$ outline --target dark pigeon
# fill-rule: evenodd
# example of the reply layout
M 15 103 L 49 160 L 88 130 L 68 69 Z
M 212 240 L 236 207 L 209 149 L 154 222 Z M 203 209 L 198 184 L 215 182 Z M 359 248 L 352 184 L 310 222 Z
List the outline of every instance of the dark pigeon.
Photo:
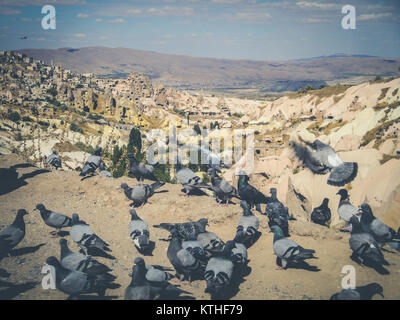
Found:
M 108 244 L 96 235 L 91 229 L 88 225 L 79 220 L 78 214 L 74 213 L 72 217 L 72 227 L 70 231 L 70 235 L 72 240 L 79 246 L 86 255 L 99 255 L 104 256 L 110 258 L 114 258 L 108 254 L 111 250 L 108 246 Z
M 358 168 L 358 164 L 355 162 L 343 162 L 336 153 L 333 148 L 328 145 L 323 143 L 317 139 L 312 143 L 304 142 L 309 146 L 304 146 L 294 141 L 290 142 L 296 154 L 313 173 L 320 174 L 325 174 L 330 171 L 330 174 L 327 181 L 328 185 L 339 186 L 343 186 L 353 180 L 357 176 Z
M 130 209 L 131 219 L 129 226 L 129 234 L 132 239 L 135 246 L 139 252 L 146 252 L 149 248 L 150 244 L 149 239 L 150 235 L 149 228 L 147 222 L 146 222 L 139 217 L 134 209 Z
M 262 213 L 260 205 L 261 203 L 266 204 L 270 201 L 270 198 L 266 196 L 259 191 L 251 185 L 248 183 L 249 179 L 249 176 L 244 172 L 239 172 L 238 187 L 237 189 L 238 191 L 239 196 L 241 200 L 245 200 L 250 206 L 251 209 L 255 205 L 258 212 Z
M 25 227 L 24 216 L 29 213 L 24 209 L 19 209 L 17 213 L 16 217 L 13 223 L 9 226 L 4 229 L 0 232 L 0 255 L 9 254 L 15 246 L 17 246 L 23 239 L 25 235 Z
M 174 229 L 176 230 L 177 234 L 181 240 L 186 240 L 184 241 L 193 240 L 197 240 L 198 235 L 201 233 L 206 232 L 206 227 L 208 224 L 208 219 L 202 218 L 195 222 L 175 223 L 161 223 L 158 225 L 152 225 L 156 228 L 161 228 L 166 230 L 170 232 Z
M 216 169 L 212 168 L 209 168 L 207 172 L 211 177 L 212 189 L 214 192 L 218 203 L 225 202 L 228 204 L 231 198 L 236 197 L 234 198 L 239 198 L 238 192 L 237 191 L 234 187 L 217 175 Z
M 248 268 L 248 264 L 250 261 L 248 258 L 248 254 L 246 246 L 234 240 L 229 240 L 231 241 L 227 241 L 226 245 L 229 249 L 231 246 L 231 253 L 230 258 L 232 262 L 233 262 L 235 267 L 235 271 L 238 275 L 242 276 L 246 274 Z M 233 242 L 232 244 L 230 243 Z
M 363 231 L 368 233 L 372 235 L 376 241 L 380 246 L 387 244 L 392 248 L 400 252 L 400 238 L 396 232 L 374 216 L 371 208 L 367 203 L 363 203 L 360 207 L 362 211 L 361 219 L 360 220 L 361 226 Z
M 140 257 L 136 257 L 134 261 L 134 265 L 137 264 L 145 264 L 146 272 L 145 278 L 151 285 L 160 287 L 164 287 L 168 285 L 168 281 L 174 278 L 174 275 L 166 271 L 171 271 L 173 270 L 169 268 L 156 265 L 146 265 L 144 259 Z M 129 275 L 132 276 L 132 273 Z
M 129 187 L 126 183 L 121 184 L 121 188 L 124 189 L 124 192 L 128 199 L 129 199 L 133 201 L 132 205 L 136 207 L 144 205 L 151 196 L 153 196 L 156 190 L 161 187 L 166 183 L 157 181 L 156 182 L 150 185 L 145 184 L 140 186 Z
M 363 286 L 357 287 L 354 289 L 348 288 L 350 289 L 344 289 L 341 291 L 331 296 L 330 300 L 371 300 L 374 295 L 377 294 L 384 298 L 382 286 L 377 283 L 373 283 Z
M 326 226 L 329 221 L 330 221 L 331 217 L 331 211 L 329 207 L 328 206 L 329 199 L 328 198 L 324 198 L 322 204 L 319 206 L 313 209 L 311 216 L 311 221 L 317 224 L 324 226 Z
M 154 176 L 154 166 L 149 164 L 145 164 L 138 162 L 135 158 L 132 153 L 128 153 L 126 156 L 129 160 L 130 164 L 129 165 L 129 172 L 132 173 L 139 183 L 141 183 L 146 179 L 154 181 L 155 181 L 159 180 Z
M 236 234 L 235 241 L 244 244 L 248 247 L 253 244 L 259 234 L 259 221 L 258 217 L 251 212 L 250 207 L 246 201 L 241 200 L 240 204 L 243 210 L 243 214 L 240 218 L 238 224 Z
M 45 223 L 49 226 L 56 229 L 57 230 L 50 233 L 54 236 L 58 235 L 61 229 L 67 227 L 71 227 L 72 225 L 72 219 L 69 217 L 63 214 L 59 213 L 46 209 L 44 205 L 42 204 L 37 204 L 35 210 L 39 210 L 42 218 Z
M 60 157 L 57 153 L 56 150 L 53 150 L 52 154 L 48 156 L 45 156 L 45 159 L 48 165 L 55 168 L 57 170 L 62 167 L 62 162 Z
M 80 174 L 80 176 L 86 176 L 90 174 L 93 175 L 97 168 L 99 168 L 102 162 L 102 160 L 100 156 L 101 154 L 102 149 L 103 148 L 99 147 L 95 150 L 95 153 L 89 157 L 85 163 L 83 168 Z
M 282 229 L 278 226 L 275 225 L 271 227 L 271 231 L 274 233 L 273 246 L 274 252 L 277 257 L 277 265 L 282 269 L 286 269 L 292 264 L 298 264 L 302 262 L 307 259 L 317 258 L 314 256 L 315 250 L 309 249 L 305 249 L 292 240 L 284 237 Z
M 205 183 L 204 183 L 202 179 L 196 175 L 195 175 L 193 171 L 186 167 L 180 162 L 178 156 L 176 159 L 176 176 L 177 180 L 183 187 L 182 191 L 187 195 L 189 195 L 193 190 L 205 188 L 205 189 L 212 190 L 211 186 Z

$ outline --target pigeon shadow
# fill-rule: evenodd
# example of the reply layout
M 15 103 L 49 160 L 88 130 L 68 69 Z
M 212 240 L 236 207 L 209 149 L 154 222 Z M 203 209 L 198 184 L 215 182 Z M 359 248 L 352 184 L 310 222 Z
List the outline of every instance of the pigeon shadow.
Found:
M 251 246 L 252 246 L 258 241 L 262 234 L 262 232 L 258 231 L 257 232 L 251 240 L 246 242 L 244 245 L 245 245 L 248 250 Z
M 363 286 L 356 287 L 356 291 L 359 292 L 361 301 L 362 300 L 371 300 L 372 298 L 375 294 L 379 294 L 383 296 L 383 290 L 382 286 L 377 283 L 371 283 Z
M 7 278 L 12 274 L 9 273 L 4 269 L 0 268 L 0 277 Z
M 159 193 L 167 193 L 170 191 L 166 190 L 158 190 L 160 191 L 155 191 L 154 194 Z
M 87 254 L 88 255 L 92 256 L 96 256 L 106 258 L 111 260 L 115 260 L 115 257 L 105 252 L 100 249 L 98 249 L 94 247 L 95 248 L 89 248 Z M 85 254 L 83 250 L 81 249 L 80 249 L 79 253 Z
M 302 269 L 307 271 L 316 272 L 322 271 L 316 266 L 312 266 L 305 261 L 301 261 L 301 262 L 289 264 L 291 265 L 289 267 L 292 269 Z
M 138 251 L 145 256 L 153 256 L 153 252 L 155 248 L 155 242 L 150 240 L 148 245 L 145 250 Z
M 186 195 L 190 196 L 208 196 L 207 194 L 200 189 L 194 189 Z M 182 192 L 184 192 L 184 189 L 181 189 Z
M 61 237 L 65 237 L 70 235 L 70 232 L 68 231 L 60 231 L 59 233 L 58 231 L 58 236 Z
M 8 168 L 0 168 L 0 179 L 1 183 L 0 186 L 0 195 L 3 195 L 13 191 L 28 184 L 25 180 L 33 177 L 39 174 L 44 173 L 50 172 L 49 170 L 41 169 L 36 170 L 32 172 L 23 174 L 19 179 L 18 177 L 18 173 L 16 169 L 21 168 L 34 167 L 29 164 L 18 164 L 20 165 L 15 165 Z
M 33 253 L 39 250 L 40 248 L 41 247 L 47 244 L 48 243 L 43 243 L 35 246 L 27 247 L 26 247 L 15 249 L 10 253 L 10 255 L 16 257 L 16 256 L 20 256 L 26 254 Z
M 351 260 L 352 260 L 358 264 L 363 267 L 364 266 L 374 269 L 376 272 L 382 275 L 387 275 L 391 273 L 385 268 L 381 265 L 379 265 L 373 262 L 365 260 L 366 261 L 362 261 L 359 257 L 352 255 L 350 256 Z M 385 259 L 385 265 L 389 265 L 389 264 Z
M 20 284 L 15 284 L 10 282 L 2 281 L 0 279 L 0 300 L 10 300 L 22 293 L 32 289 L 37 286 L 40 282 L 28 282 Z

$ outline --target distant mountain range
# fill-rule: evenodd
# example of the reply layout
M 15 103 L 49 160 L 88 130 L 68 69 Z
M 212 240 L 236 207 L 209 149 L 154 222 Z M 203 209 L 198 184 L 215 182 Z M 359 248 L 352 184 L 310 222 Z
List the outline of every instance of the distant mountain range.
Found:
M 207 58 L 167 54 L 124 48 L 92 47 L 82 48 L 34 49 L 23 49 L 19 51 L 35 59 L 43 60 L 47 63 L 61 64 L 63 68 L 82 73 L 93 73 L 107 77 L 124 77 L 129 73 L 133 71 L 145 73 L 154 81 L 159 81 L 166 86 L 188 89 L 256 89 L 261 92 L 270 91 L 294 91 L 305 85 L 309 84 L 315 87 L 330 81 L 361 82 L 369 78 L 377 76 L 400 76 L 400 58 L 387 58 L 364 55 L 357 55 L 335 54 L 334 55 L 287 61 L 270 61 L 238 60 Z

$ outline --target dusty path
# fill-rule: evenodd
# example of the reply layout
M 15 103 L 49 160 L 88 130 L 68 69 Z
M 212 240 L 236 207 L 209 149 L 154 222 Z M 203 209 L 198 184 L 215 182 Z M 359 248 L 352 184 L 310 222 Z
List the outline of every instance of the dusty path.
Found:
M 59 172 L 42 173 L 25 180 L 27 184 L 7 193 L 0 195 L 0 230 L 12 222 L 17 209 L 24 208 L 30 212 L 26 217 L 27 230 L 26 237 L 17 248 L 42 246 L 35 251 L 21 254 L 21 249 L 15 256 L 3 258 L 0 262 L 0 280 L 21 284 L 33 281 L 39 282 L 34 288 L 16 295 L 13 299 L 64 299 L 68 296 L 56 290 L 43 290 L 40 284 L 42 277 L 40 272 L 46 258 L 52 255 L 59 257 L 59 240 L 50 237 L 51 228 L 45 225 L 38 212 L 33 210 L 37 203 L 42 203 L 50 209 L 70 215 L 76 211 L 87 222 L 96 233 L 109 243 L 116 260 L 98 259 L 112 268 L 121 287 L 117 289 L 107 291 L 107 295 L 117 299 L 123 298 L 124 291 L 130 280 L 129 275 L 133 260 L 138 254 L 128 234 L 128 224 L 130 219 L 128 201 L 119 187 L 123 181 L 133 186 L 137 182 L 129 178 L 111 179 L 97 176 L 81 182 L 76 172 L 57 171 Z M 314 248 L 319 259 L 310 261 L 310 265 L 319 267 L 320 271 L 316 272 L 298 269 L 291 269 L 284 271 L 276 270 L 275 257 L 272 250 L 272 235 L 269 230 L 265 216 L 260 216 L 262 236 L 249 250 L 251 272 L 240 286 L 240 290 L 232 299 L 328 299 L 334 293 L 340 290 L 342 276 L 341 272 L 343 265 L 352 265 L 356 267 L 357 285 L 364 285 L 375 281 L 383 286 L 385 299 L 400 299 L 400 253 L 385 253 L 387 260 L 394 265 L 387 267 L 391 275 L 380 275 L 374 270 L 356 265 L 349 257 L 351 253 L 348 243 L 349 235 L 332 231 L 316 225 L 306 225 L 296 222 L 291 224 L 293 239 L 305 248 Z M 208 229 L 215 232 L 225 241 L 234 237 L 237 222 L 241 214 L 240 205 L 218 207 L 212 197 L 204 196 L 180 197 L 180 185 L 166 185 L 160 189 L 169 191 L 155 194 L 143 208 L 137 210 L 139 215 L 151 225 L 163 222 L 181 222 L 205 217 L 209 219 L 210 225 Z M 145 257 L 146 263 L 170 266 L 166 253 L 168 243 L 158 240 L 168 236 L 168 232 L 151 227 L 151 239 L 157 243 L 152 257 Z M 195 281 L 192 285 L 182 284 L 183 289 L 192 292 L 196 299 L 209 299 L 209 295 L 204 293 L 205 281 Z M 14 155 L 0 156 L 0 168 L 7 168 L 17 163 L 23 163 Z M 17 169 L 19 175 L 37 170 L 37 168 L 30 167 Z M 67 235 L 71 249 L 78 250 Z M 383 299 L 377 295 L 375 299 Z

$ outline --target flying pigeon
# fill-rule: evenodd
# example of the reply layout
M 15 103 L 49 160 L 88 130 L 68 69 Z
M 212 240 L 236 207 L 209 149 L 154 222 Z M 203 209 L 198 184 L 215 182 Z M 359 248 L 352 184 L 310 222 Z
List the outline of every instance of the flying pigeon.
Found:
M 83 294 L 97 293 L 102 298 L 105 294 L 106 289 L 114 289 L 118 287 L 118 286 L 107 279 L 103 274 L 95 275 L 90 275 L 77 271 L 69 270 L 63 267 L 56 257 L 52 256 L 46 259 L 46 264 L 53 266 L 55 270 L 56 284 L 56 288 L 61 291 L 67 294 L 71 297 L 76 298 Z
M 4 229 L 0 233 L 0 254 L 5 254 L 10 253 L 12 249 L 20 243 L 23 239 L 25 235 L 25 227 L 24 216 L 29 213 L 24 209 L 18 209 L 16 217 L 13 223 Z
M 362 213 L 360 221 L 361 225 L 363 231 L 371 234 L 379 245 L 382 246 L 386 243 L 392 248 L 400 252 L 400 238 L 399 234 L 385 224 L 380 220 L 373 215 L 371 207 L 366 203 L 364 203 L 360 206 Z
M 357 176 L 358 168 L 358 164 L 355 162 L 343 162 L 336 153 L 333 148 L 317 139 L 312 143 L 304 142 L 309 146 L 304 146 L 294 141 L 290 143 L 296 154 L 313 173 L 320 174 L 325 174 L 330 170 L 330 174 L 327 181 L 328 185 L 339 186 L 343 186 L 353 180 Z
M 246 201 L 241 200 L 240 204 L 243 210 L 243 214 L 240 218 L 238 224 L 236 234 L 235 241 L 249 246 L 253 244 L 259 234 L 258 227 L 259 229 L 259 221 L 258 217 L 251 212 L 250 207 Z
M 341 291 L 331 296 L 330 300 L 371 300 L 372 297 L 376 294 L 380 295 L 383 299 L 384 298 L 382 286 L 377 283 L 372 283 L 364 286 L 358 287 L 354 289 L 350 288 L 348 289 L 344 289 Z
M 98 147 L 93 155 L 89 156 L 89 157 L 85 163 L 83 168 L 80 174 L 80 176 L 85 176 L 89 174 L 93 174 L 100 165 L 102 162 L 102 160 L 100 156 L 101 154 L 102 148 L 100 147 Z
M 211 293 L 211 299 L 223 297 L 231 283 L 234 275 L 234 264 L 231 259 L 231 253 L 235 242 L 230 242 L 228 241 L 224 248 L 220 256 L 213 257 L 209 260 L 205 269 L 204 278 L 206 280 L 207 286 L 205 292 Z
M 137 215 L 136 211 L 132 208 L 131 210 L 130 208 L 131 220 L 129 226 L 129 234 L 133 241 L 135 246 L 139 252 L 145 252 L 148 250 L 149 246 L 149 236 L 150 236 L 148 224 Z
M 124 189 L 124 192 L 128 199 L 132 200 L 134 202 L 130 205 L 136 206 L 135 207 L 139 206 L 143 206 L 147 201 L 147 200 L 156 192 L 154 191 L 161 187 L 166 183 L 164 182 L 157 181 L 150 185 L 146 184 L 138 186 L 130 187 L 125 183 L 121 184 L 121 188 Z
M 270 201 L 270 197 L 267 197 L 251 185 L 248 183 L 249 179 L 249 176 L 244 172 L 239 172 L 238 187 L 237 189 L 238 191 L 239 196 L 241 200 L 245 200 L 250 206 L 251 208 L 255 205 L 257 210 L 261 213 L 262 213 L 260 205 L 261 203 L 266 204 Z
M 237 191 L 234 187 L 217 175 L 216 171 L 217 170 L 213 168 L 209 168 L 207 172 L 211 177 L 212 189 L 214 192 L 216 196 L 218 202 L 222 202 L 226 201 L 226 206 L 232 197 L 240 198 Z
M 175 229 L 170 230 L 171 236 L 170 243 L 167 250 L 167 256 L 170 262 L 173 266 L 176 272 L 176 276 L 180 281 L 186 280 L 191 281 L 198 276 L 203 274 L 204 270 L 204 264 L 193 256 L 190 252 L 182 247 L 182 241 L 177 230 Z
M 47 156 L 45 156 L 45 161 L 46 159 L 47 164 L 57 169 L 62 167 L 62 162 L 60 157 L 57 153 L 56 150 L 53 150 L 51 155 Z
M 308 259 L 317 258 L 314 256 L 315 250 L 309 249 L 305 249 L 292 240 L 284 237 L 282 229 L 279 226 L 273 225 L 270 230 L 274 233 L 273 246 L 274 252 L 277 257 L 277 264 L 280 270 L 287 269 L 289 265 L 293 263 L 297 264 L 304 261 L 302 260 Z
M 374 267 L 382 267 L 382 265 L 388 265 L 380 249 L 378 244 L 372 235 L 363 231 L 362 227 L 360 222 L 356 216 L 352 216 L 350 219 L 350 223 L 352 224 L 351 236 L 349 240 L 350 247 L 353 252 L 351 257 L 355 260 L 362 264 Z
M 221 253 L 225 245 L 224 241 L 221 240 L 214 232 L 210 232 L 206 231 L 198 234 L 197 239 L 202 245 L 205 252 L 206 258 L 209 258 L 208 259 L 213 256 L 217 255 Z
M 125 156 L 128 158 L 130 163 L 129 168 L 129 172 L 132 173 L 137 180 L 140 184 L 146 179 L 155 181 L 159 180 L 154 176 L 154 166 L 149 164 L 145 164 L 138 162 L 135 158 L 132 153 L 129 153 Z
M 194 190 L 204 188 L 209 190 L 213 190 L 211 186 L 203 182 L 203 180 L 199 177 L 194 174 L 193 171 L 186 167 L 182 165 L 181 161 L 180 163 L 178 156 L 176 159 L 176 176 L 177 180 L 183 187 L 182 191 L 187 195 L 188 195 Z
M 176 299 L 181 294 L 191 294 L 167 282 L 162 286 L 157 286 L 149 282 L 146 278 L 148 272 L 144 260 L 141 258 L 136 258 L 134 261 L 134 265 L 132 269 L 132 279 L 130 285 L 126 288 L 124 298 L 126 300 L 148 300 L 171 299 Z
M 350 203 L 349 197 L 348 193 L 346 189 L 340 189 L 336 194 L 340 195 L 340 199 L 337 212 L 341 219 L 345 220 L 349 225 L 350 219 L 354 216 L 359 216 L 359 210 L 354 206 Z M 344 228 L 341 230 L 345 231 L 351 231 L 351 225 Z
M 311 221 L 317 224 L 319 224 L 325 227 L 330 220 L 331 218 L 331 211 L 329 207 L 328 206 L 329 199 L 328 198 L 324 198 L 322 204 L 319 206 L 313 209 L 311 216 Z
M 86 255 L 90 254 L 93 255 L 104 255 L 107 257 L 112 257 L 106 253 L 111 251 L 108 246 L 109 245 L 105 242 L 94 233 L 88 225 L 79 220 L 79 215 L 75 213 L 72 216 L 72 227 L 70 231 L 70 235 L 72 240 L 79 246 Z
M 208 224 L 208 219 L 202 218 L 195 222 L 175 223 L 161 223 L 158 225 L 152 225 L 156 228 L 161 228 L 166 230 L 170 232 L 175 229 L 178 236 L 181 240 L 197 240 L 198 235 L 201 233 L 206 232 L 206 227 Z
M 37 204 L 35 210 L 39 210 L 42 218 L 45 223 L 49 226 L 56 229 L 56 231 L 52 231 L 50 234 L 54 236 L 58 235 L 61 229 L 67 227 L 71 227 L 72 225 L 72 219 L 69 217 L 63 214 L 48 210 L 43 204 Z
M 71 251 L 68 246 L 68 241 L 65 239 L 60 239 L 60 262 L 63 267 L 67 269 L 81 272 L 89 275 L 93 275 L 106 274 L 112 270 L 105 265 L 99 262 L 90 256 L 86 256 L 80 253 Z M 110 274 L 110 282 L 116 278 Z

